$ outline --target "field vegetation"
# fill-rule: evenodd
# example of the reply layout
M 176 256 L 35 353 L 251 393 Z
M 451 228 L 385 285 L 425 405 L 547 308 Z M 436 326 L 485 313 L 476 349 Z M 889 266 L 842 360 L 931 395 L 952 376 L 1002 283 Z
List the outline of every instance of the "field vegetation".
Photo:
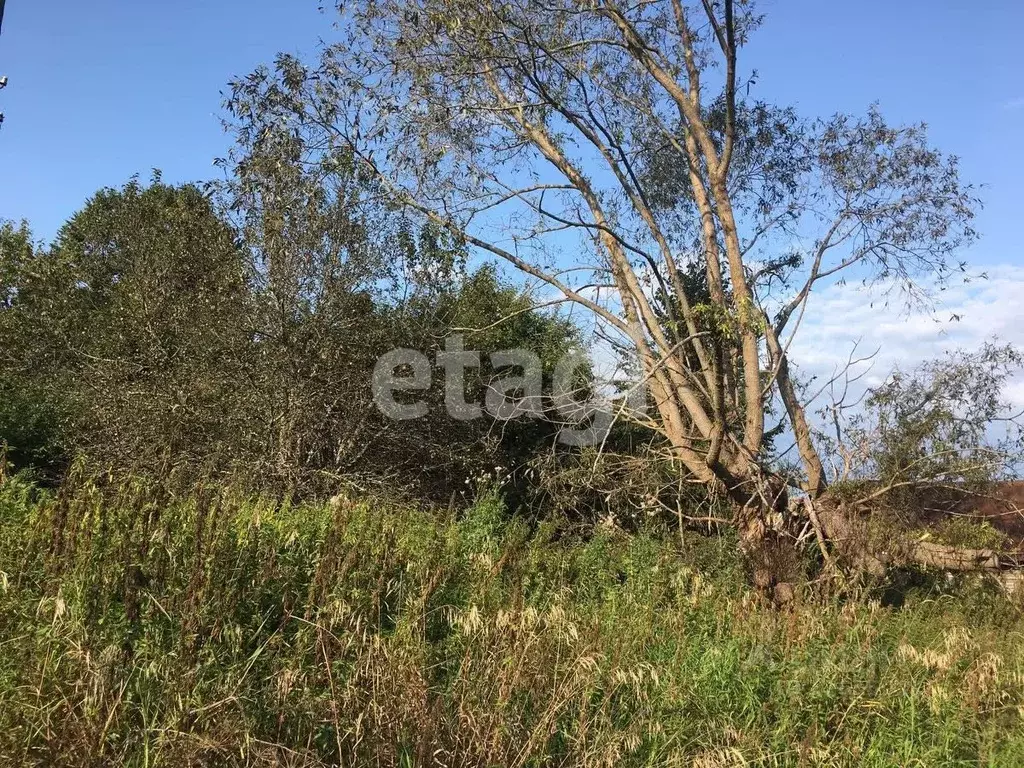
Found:
M 19 478 L 0 488 L 0 760 L 10 765 L 213 765 L 746 766 L 1017 766 L 1024 760 L 1024 620 L 1019 609 L 986 582 L 913 574 L 895 588 L 839 597 L 809 586 L 783 609 L 746 585 L 732 541 L 652 529 L 629 535 L 609 525 L 582 537 L 556 522 L 530 526 L 510 515 L 492 486 L 483 486 L 467 509 L 450 512 L 368 497 L 316 504 L 242 494 L 220 484 L 191 489 L 106 478 L 45 491 Z
M 308 60 L 285 55 L 226 85 L 223 112 L 230 145 L 214 181 L 170 184 L 158 173 L 97 191 L 45 242 L 24 222 L 0 221 L 0 764 L 106 766 L 1006 766 L 1024 765 L 1024 432 L 1017 394 L 1024 353 L 998 339 L 884 372 L 856 344 L 833 372 L 799 356 L 798 330 L 814 323 L 821 291 L 856 291 L 857 305 L 931 309 L 944 288 L 982 277 L 965 261 L 980 201 L 956 158 L 933 146 L 924 125 L 891 125 L 880 110 L 818 118 L 761 100 L 745 44 L 765 19 L 747 0 L 572 0 L 364 0 L 341 4 L 333 33 Z M 406 420 L 381 404 L 381 372 L 393 403 L 422 410 Z

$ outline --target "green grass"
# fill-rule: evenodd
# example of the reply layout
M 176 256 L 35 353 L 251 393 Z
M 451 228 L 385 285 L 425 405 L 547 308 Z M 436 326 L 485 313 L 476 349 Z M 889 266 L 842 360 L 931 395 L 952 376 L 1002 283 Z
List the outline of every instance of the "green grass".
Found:
M 986 588 L 966 588 L 957 594 L 911 593 L 899 611 L 866 599 L 842 602 L 806 594 L 781 611 L 747 589 L 730 541 L 599 532 L 585 541 L 567 538 L 552 524 L 532 530 L 508 518 L 495 496 L 485 495 L 467 513 L 446 515 L 374 499 L 333 507 L 280 503 L 208 487 L 179 497 L 138 482 L 107 492 L 83 482 L 51 496 L 15 479 L 0 489 L 0 765 L 184 765 L 707 766 L 1018 766 L 1024 764 L 1024 622 L 1018 609 Z

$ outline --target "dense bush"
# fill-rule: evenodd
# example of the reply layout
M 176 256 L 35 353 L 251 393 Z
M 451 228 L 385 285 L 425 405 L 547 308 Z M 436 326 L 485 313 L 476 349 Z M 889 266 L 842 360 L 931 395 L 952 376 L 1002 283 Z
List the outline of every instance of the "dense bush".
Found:
M 33 243 L 27 227 L 0 227 L 0 437 L 16 467 L 34 466 L 56 477 L 74 457 L 86 458 L 94 467 L 161 475 L 171 470 L 251 476 L 253 486 L 315 494 L 343 479 L 361 486 L 397 486 L 423 497 L 446 500 L 463 491 L 468 480 L 495 466 L 523 465 L 553 437 L 556 427 L 538 420 L 498 426 L 488 420 L 456 421 L 445 413 L 441 380 L 425 396 L 431 407 L 428 417 L 399 423 L 387 419 L 374 405 L 370 383 L 376 359 L 393 348 L 412 348 L 433 357 L 457 329 L 486 362 L 489 352 L 520 347 L 540 353 L 547 373 L 579 340 L 572 324 L 542 312 L 487 265 L 469 270 L 462 248 L 428 226 L 420 229 L 382 204 L 348 200 L 318 214 L 306 207 L 302 217 L 281 210 L 278 196 L 272 210 L 249 200 L 261 214 L 262 229 L 248 220 L 234 221 L 195 185 L 168 186 L 157 177 L 146 186 L 134 179 L 120 189 L 103 189 L 63 226 L 50 247 Z M 481 402 L 491 370 L 484 366 L 467 377 L 467 396 Z

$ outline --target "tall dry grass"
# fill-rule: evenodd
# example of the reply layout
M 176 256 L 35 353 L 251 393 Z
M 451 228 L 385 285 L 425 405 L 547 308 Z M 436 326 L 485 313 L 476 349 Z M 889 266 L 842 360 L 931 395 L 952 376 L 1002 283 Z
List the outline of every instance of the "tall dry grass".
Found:
M 1016 766 L 1024 764 L 1024 626 L 1019 609 L 983 588 L 911 593 L 899 611 L 870 600 L 839 602 L 805 594 L 783 611 L 746 591 L 729 543 L 602 531 L 584 541 L 568 538 L 552 524 L 532 530 L 508 519 L 496 496 L 485 493 L 470 510 L 446 515 L 375 499 L 321 506 L 246 496 L 218 486 L 177 491 L 133 481 L 112 487 L 81 480 L 51 495 L 15 478 L 0 486 L 0 765 L 569 766 Z

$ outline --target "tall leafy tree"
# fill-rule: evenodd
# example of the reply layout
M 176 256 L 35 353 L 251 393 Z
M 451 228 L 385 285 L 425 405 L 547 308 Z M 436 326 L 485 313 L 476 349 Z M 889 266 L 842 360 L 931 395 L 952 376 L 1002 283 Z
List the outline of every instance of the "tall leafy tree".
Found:
M 133 180 L 120 189 L 103 189 L 62 227 L 52 247 L 35 252 L 19 271 L 13 289 L 8 288 L 6 346 L 19 351 L 7 363 L 64 404 L 68 417 L 66 432 L 75 444 L 100 460 L 151 466 L 167 457 L 195 457 L 215 452 L 224 441 L 235 390 L 242 382 L 239 352 L 246 349 L 242 323 L 247 297 L 240 255 L 231 232 L 198 187 L 165 185 L 157 176 L 148 186 Z
M 4 221 L 0 226 L 0 443 L 7 459 L 18 469 L 29 467 L 51 473 L 58 472 L 67 458 L 64 398 L 47 385 L 46 379 L 25 362 L 38 351 L 39 339 L 27 331 L 22 307 L 27 300 L 26 289 L 33 271 L 37 267 L 39 251 L 25 222 L 17 226 Z
M 340 39 L 311 67 L 289 56 L 235 84 L 229 106 L 241 121 L 285 125 L 318 158 L 347 157 L 397 202 L 479 250 L 494 255 L 593 315 L 606 334 L 632 355 L 656 411 L 647 424 L 663 438 L 689 477 L 732 501 L 743 543 L 753 553 L 774 535 L 770 519 L 785 503 L 787 486 L 800 488 L 813 500 L 826 495 L 828 479 L 790 359 L 791 341 L 817 288 L 843 280 L 870 282 L 914 300 L 961 269 L 956 250 L 973 239 L 973 190 L 960 180 L 956 160 L 932 149 L 921 126 L 890 126 L 878 112 L 810 121 L 748 96 L 754 84 L 740 54 L 761 21 L 750 2 L 659 0 L 633 5 L 604 0 L 589 4 L 447 0 L 372 0 L 342 7 Z M 801 458 L 797 472 L 784 474 L 771 462 L 765 439 L 771 402 L 779 402 Z M 707 296 L 694 295 L 683 276 L 692 263 L 704 274 Z

